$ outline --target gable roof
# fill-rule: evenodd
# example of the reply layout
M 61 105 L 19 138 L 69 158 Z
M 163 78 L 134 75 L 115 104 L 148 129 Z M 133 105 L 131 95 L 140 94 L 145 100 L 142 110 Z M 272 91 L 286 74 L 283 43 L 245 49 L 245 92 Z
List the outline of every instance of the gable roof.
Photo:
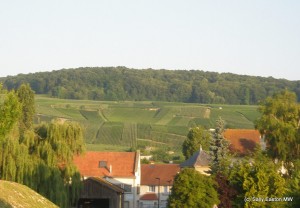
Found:
M 108 181 L 98 177 L 90 177 L 87 179 L 83 181 L 85 182 L 90 180 L 100 184 L 109 188 L 118 193 L 124 193 L 124 190 L 116 185 L 109 182 Z
M 73 160 L 79 171 L 82 176 L 89 177 L 102 177 L 106 176 L 111 177 L 135 177 L 135 170 L 137 165 L 136 162 L 137 153 L 133 152 L 87 152 L 81 156 L 75 156 Z M 99 167 L 99 164 L 102 160 L 104 165 L 106 163 L 105 167 Z
M 141 185 L 158 185 L 159 181 L 155 178 L 160 178 L 160 185 L 165 186 L 174 184 L 173 183 L 173 181 L 175 176 L 180 170 L 180 168 L 178 164 L 142 164 L 141 167 Z
M 210 162 L 210 155 L 203 150 L 201 148 L 200 150 L 196 152 L 188 159 L 184 162 L 180 164 L 180 167 L 190 167 L 205 166 L 209 166 Z
M 260 144 L 261 139 L 259 131 L 252 129 L 226 129 L 223 134 L 223 135 L 230 143 L 230 149 L 231 151 L 240 155 L 245 155 L 250 152 L 254 151 L 257 144 Z

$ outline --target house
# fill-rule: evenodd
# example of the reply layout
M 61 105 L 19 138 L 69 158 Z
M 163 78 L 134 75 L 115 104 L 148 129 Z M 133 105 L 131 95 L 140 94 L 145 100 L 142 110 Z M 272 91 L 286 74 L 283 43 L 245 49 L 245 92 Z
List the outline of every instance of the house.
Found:
M 104 180 L 109 183 L 118 186 L 124 190 L 124 206 L 121 208 L 136 208 L 139 197 L 140 177 L 140 155 L 139 151 L 135 152 L 87 152 L 83 155 L 74 157 L 74 162 L 83 178 L 86 180 L 90 178 L 98 178 L 103 181 Z
M 257 145 L 260 145 L 263 149 L 265 148 L 265 144 L 263 139 L 260 134 L 259 131 L 252 129 L 226 129 L 223 134 L 223 135 L 230 143 L 230 151 L 234 153 L 238 156 L 244 156 L 254 151 Z
M 139 208 L 165 208 L 167 205 L 167 200 L 169 196 L 174 179 L 176 175 L 180 170 L 180 166 L 177 164 L 141 164 L 141 182 L 140 191 Z
M 202 150 L 202 147 L 200 147 L 199 151 L 195 152 L 191 157 L 184 162 L 180 164 L 180 167 L 183 168 L 193 168 L 202 174 L 207 175 L 211 175 L 209 174 L 210 168 L 210 155 L 206 151 Z

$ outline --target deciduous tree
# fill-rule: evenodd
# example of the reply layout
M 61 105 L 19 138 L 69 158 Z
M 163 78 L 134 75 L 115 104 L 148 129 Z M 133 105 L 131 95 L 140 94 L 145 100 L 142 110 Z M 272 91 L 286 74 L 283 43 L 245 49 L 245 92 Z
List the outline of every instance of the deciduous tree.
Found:
M 273 207 L 274 203 L 266 201 L 267 198 L 281 198 L 285 196 L 287 188 L 285 180 L 279 172 L 279 165 L 275 163 L 267 157 L 261 153 L 257 152 L 254 160 L 250 159 L 241 160 L 235 163 L 231 171 L 229 179 L 231 184 L 234 186 L 238 193 L 238 194 L 234 201 L 234 206 L 239 207 L 252 208 L 256 208 Z M 276 207 L 284 207 L 286 204 L 283 202 L 276 202 Z M 264 199 L 263 201 L 260 199 Z
M 186 140 L 183 142 L 182 149 L 183 154 L 187 160 L 192 154 L 199 150 L 200 146 L 202 146 L 202 149 L 207 150 L 209 149 L 210 141 L 211 137 L 209 132 L 202 127 L 200 125 L 199 127 L 195 127 L 190 129 L 187 136 Z
M 171 194 L 168 200 L 168 208 L 189 208 L 193 207 L 206 208 L 212 208 L 214 204 L 218 204 L 219 202 L 216 189 L 215 191 L 215 184 L 210 176 L 203 175 L 191 168 L 188 168 L 183 170 L 175 177 L 173 186 Z
M 21 130 L 30 129 L 32 128 L 33 124 L 33 120 L 35 112 L 35 108 L 34 91 L 30 88 L 29 84 L 22 84 L 19 88 L 18 87 L 17 94 L 20 104 L 21 102 L 21 110 L 22 112 L 19 124 Z
M 49 124 L 42 124 L 33 129 L 32 126 L 32 120 L 29 118 L 33 111 L 29 110 L 30 102 L 24 101 L 26 96 L 20 99 L 15 91 L 11 91 L 4 94 L 4 100 L 0 105 L 0 179 L 15 181 L 27 185 L 52 201 L 56 204 L 63 208 L 70 207 L 71 203 L 74 203 L 79 194 L 81 183 L 79 174 L 72 161 L 75 154 L 81 154 L 84 150 L 84 143 L 82 129 L 79 124 L 72 122 L 53 121 Z M 21 97 L 26 93 L 20 93 Z M 31 90 L 25 86 L 26 90 Z M 21 115 L 27 115 L 24 117 Z
M 267 151 L 270 157 L 274 158 L 285 161 L 290 161 L 300 158 L 300 131 L 299 127 L 300 123 L 300 109 L 295 93 L 290 92 L 286 90 L 267 98 L 264 102 L 262 102 L 259 108 L 259 112 L 262 114 L 260 118 L 256 123 L 256 127 L 265 138 L 267 145 Z

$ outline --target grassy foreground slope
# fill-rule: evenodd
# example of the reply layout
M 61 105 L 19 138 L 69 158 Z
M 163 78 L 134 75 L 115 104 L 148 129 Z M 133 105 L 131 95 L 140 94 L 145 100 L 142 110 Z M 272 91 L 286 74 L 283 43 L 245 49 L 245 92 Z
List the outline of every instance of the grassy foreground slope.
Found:
M 58 207 L 47 199 L 42 196 L 26 186 L 13 182 L 0 180 L 0 207 L 3 208 L 46 208 L 44 207 L 51 208 L 58 208 Z
M 243 105 L 209 105 L 199 104 L 168 102 L 136 101 L 101 101 L 79 100 L 56 99 L 38 95 L 36 98 L 37 117 L 36 122 L 49 121 L 54 118 L 73 120 L 82 124 L 85 128 L 85 136 L 88 149 L 93 150 L 116 150 L 120 151 L 132 148 L 158 147 L 180 152 L 181 146 L 188 132 L 189 128 L 196 126 L 201 125 L 207 128 L 214 128 L 216 119 L 220 116 L 226 121 L 226 128 L 244 128 L 249 129 L 254 128 L 253 122 L 260 116 L 257 110 L 257 106 Z

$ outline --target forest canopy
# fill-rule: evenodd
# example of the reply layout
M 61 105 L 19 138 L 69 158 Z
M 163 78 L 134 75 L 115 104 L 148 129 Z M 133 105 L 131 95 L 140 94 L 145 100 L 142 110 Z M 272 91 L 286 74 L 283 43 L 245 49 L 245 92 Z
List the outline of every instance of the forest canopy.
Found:
M 177 70 L 129 69 L 125 67 L 85 67 L 87 68 L 65 69 L 49 72 L 41 72 L 30 74 L 21 74 L 0 79 L 6 89 L 18 89 L 22 83 L 29 83 L 31 88 L 38 94 L 47 94 L 52 97 L 68 99 L 110 100 L 133 100 L 138 101 L 143 100 L 200 103 L 249 104 L 257 104 L 261 101 L 279 91 L 286 89 L 294 92 L 300 99 L 300 81 L 289 81 L 284 79 L 280 79 L 240 75 L 229 73 L 225 73 L 207 72 L 199 70 Z

